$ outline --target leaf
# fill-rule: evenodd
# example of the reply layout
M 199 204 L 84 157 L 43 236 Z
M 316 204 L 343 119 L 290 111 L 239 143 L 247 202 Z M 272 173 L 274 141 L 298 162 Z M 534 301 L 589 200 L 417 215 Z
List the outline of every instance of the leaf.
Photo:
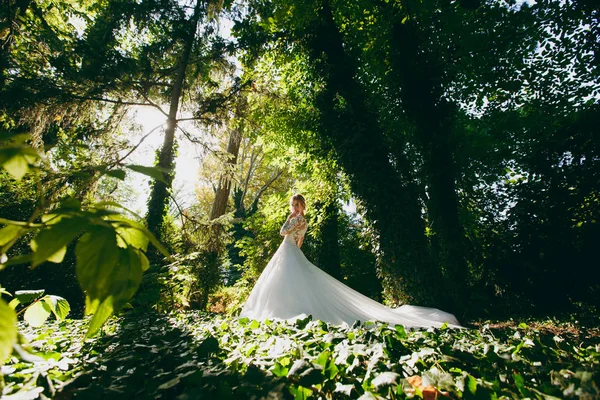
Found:
M 44 295 L 45 291 L 44 289 L 41 289 L 37 290 L 24 290 L 16 291 L 15 294 L 15 298 L 18 299 L 21 304 L 27 304 L 39 298 Z
M 64 320 L 70 311 L 70 305 L 67 300 L 59 296 L 53 295 L 47 295 L 42 299 L 47 302 L 51 309 L 57 320 L 61 321 Z
M 74 210 L 78 211 L 81 210 L 81 202 L 77 199 L 71 196 L 69 196 L 62 200 L 60 207 L 61 210 L 67 210 L 71 211 Z
M 406 331 L 403 325 L 395 325 L 395 330 L 397 334 L 396 336 L 400 339 L 406 339 L 408 336 Z
M 392 372 L 387 371 L 380 374 L 372 380 L 372 384 L 377 392 L 384 392 L 388 387 L 397 385 L 400 378 L 399 374 Z
M 97 209 L 107 209 L 107 207 L 111 207 L 125 210 L 139 220 L 140 220 L 144 219 L 139 215 L 133 211 L 126 207 L 116 202 L 112 201 L 105 201 L 101 202 L 95 203 L 93 207 Z
M 49 317 L 51 313 L 51 309 L 49 305 L 44 301 L 37 301 L 29 306 L 26 310 L 24 314 L 24 319 L 30 326 L 34 327 L 38 327 L 43 325 Z
M 76 276 L 83 290 L 92 301 L 97 300 L 104 301 L 111 293 L 111 284 L 114 270 L 119 261 L 119 255 L 116 238 L 115 231 L 111 228 L 100 226 L 94 226 L 78 240 L 75 251 L 76 257 Z
M 280 377 L 286 377 L 289 371 L 289 368 L 282 366 L 279 362 L 275 362 L 272 368 L 271 367 L 271 371 L 275 376 Z
M 164 175 L 161 169 L 157 167 L 151 167 L 139 165 L 130 164 L 125 166 L 136 172 L 143 174 L 152 178 L 159 181 L 166 183 Z
M 32 267 L 35 267 L 46 261 L 50 261 L 56 263 L 61 263 L 66 252 L 66 246 L 78 236 L 85 228 L 85 222 L 82 218 L 70 217 L 69 218 L 63 217 L 59 222 L 39 232 L 30 244 L 31 247 L 34 252 L 32 262 Z
M 115 311 L 119 309 L 131 299 L 137 290 L 141 282 L 143 273 L 143 264 L 141 257 L 145 257 L 142 253 L 133 248 L 119 249 L 120 256 L 118 265 L 116 266 L 110 281 L 111 294 L 114 298 L 114 305 Z
M 118 179 L 122 181 L 124 180 L 126 176 L 126 172 L 123 170 L 106 170 L 105 173 L 107 175 Z
M 28 146 L 16 146 L 14 147 L 0 147 L 0 166 L 3 166 L 14 179 L 19 180 L 28 172 L 31 164 L 39 157 L 35 149 Z
M 0 301 L 0 364 L 9 357 L 12 352 L 13 345 L 16 343 L 17 337 L 17 316 L 13 309 L 8 306 L 1 298 Z
M 113 304 L 113 300 L 112 296 L 107 297 L 99 306 L 95 307 L 94 314 L 91 321 L 87 331 L 85 335 L 86 338 L 90 338 L 95 335 L 97 331 L 101 328 L 108 318 L 113 314 L 114 310 Z M 86 298 L 86 307 L 88 302 Z
M 86 306 L 86 314 L 95 313 L 87 335 L 92 336 L 113 312 L 119 309 L 128 302 L 135 293 L 141 282 L 145 256 L 131 247 L 124 249 L 117 246 L 116 234 L 113 229 L 102 226 L 96 226 L 81 237 L 76 246 L 76 274 L 81 286 L 87 293 Z
M 146 229 L 140 224 L 129 220 L 124 217 L 120 218 L 111 217 L 111 220 L 116 220 L 117 224 L 114 224 L 118 235 L 119 246 L 122 247 L 132 246 L 138 249 L 146 251 L 149 242 L 149 238 L 146 234 Z M 122 222 L 121 225 L 117 222 Z
M 20 232 L 22 228 L 18 226 L 12 225 L 8 225 L 0 229 L 0 246 L 3 246 L 10 242 L 17 237 L 20 236 L 19 233 Z M 21 234 L 21 235 L 28 232 L 24 230 Z
M 469 374 L 466 377 L 466 386 L 468 390 L 468 392 L 472 395 L 476 395 L 477 389 L 477 381 L 474 377 Z

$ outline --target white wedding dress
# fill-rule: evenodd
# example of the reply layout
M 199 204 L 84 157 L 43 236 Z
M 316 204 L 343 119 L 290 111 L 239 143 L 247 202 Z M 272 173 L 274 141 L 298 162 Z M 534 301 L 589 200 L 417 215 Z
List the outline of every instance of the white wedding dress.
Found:
M 379 321 L 411 327 L 439 327 L 445 322 L 451 327 L 460 327 L 459 321 L 452 314 L 433 308 L 404 305 L 395 309 L 387 307 L 365 296 L 345 285 L 311 263 L 296 244 L 304 237 L 307 227 L 306 219 L 300 215 L 286 221 L 280 232 L 285 238 L 257 281 L 239 316 L 257 320 L 274 319 L 295 319 L 310 315 L 315 319 L 337 325 L 347 324 L 351 326 L 356 321 Z

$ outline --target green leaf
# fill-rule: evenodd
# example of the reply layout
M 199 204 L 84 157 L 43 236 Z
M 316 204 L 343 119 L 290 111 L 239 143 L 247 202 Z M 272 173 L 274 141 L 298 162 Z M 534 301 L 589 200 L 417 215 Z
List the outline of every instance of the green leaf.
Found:
M 30 164 L 33 164 L 38 156 L 37 152 L 33 148 L 26 146 L 16 146 L 14 147 L 0 147 L 0 166 L 4 167 L 10 175 L 17 180 L 21 180 L 24 175 L 30 170 Z
M 123 170 L 106 170 L 105 173 L 107 175 L 118 179 L 123 181 L 125 179 L 126 175 L 125 171 Z
M 122 209 L 126 211 L 132 215 L 139 220 L 140 220 L 144 219 L 139 215 L 133 211 L 126 207 L 116 202 L 110 201 L 102 201 L 104 202 L 99 202 L 94 204 L 93 208 L 100 209 L 107 209 L 107 207 L 110 207 Z
M 477 389 L 477 380 L 472 376 L 468 374 L 465 379 L 466 379 L 466 387 L 471 395 L 476 395 Z
M 289 371 L 289 368 L 282 366 L 279 362 L 275 362 L 272 368 L 271 367 L 271 371 L 275 376 L 280 377 L 286 377 Z
M 44 301 L 37 301 L 29 306 L 26 310 L 24 314 L 24 319 L 30 326 L 37 327 L 42 326 L 46 321 L 49 317 L 52 311 L 49 305 Z
M 114 312 L 113 301 L 112 296 L 109 296 L 96 308 L 88 329 L 85 336 L 86 338 L 90 338 L 96 334 L 106 321 Z
M 169 257 L 170 255 L 168 251 L 158 240 L 147 228 L 140 224 L 139 223 L 136 227 L 136 228 L 143 231 L 146 236 L 154 246 L 154 247 L 162 253 L 165 257 Z
M 75 210 L 77 211 L 81 210 L 81 201 L 71 196 L 69 196 L 67 197 L 61 201 L 60 209 L 63 210 L 67 210 L 71 211 Z
M 113 273 L 119 261 L 119 254 L 117 244 L 115 231 L 111 228 L 100 226 L 94 226 L 78 240 L 75 251 L 76 257 L 76 276 L 82 288 L 90 299 L 104 301 L 111 293 L 111 284 L 113 280 Z
M 150 267 L 149 261 L 145 254 L 139 250 L 138 249 L 134 249 L 138 255 L 139 259 L 140 259 L 141 267 L 143 272 L 147 271 Z
M 0 301 L 0 364 L 9 357 L 12 352 L 13 345 L 16 343 L 17 337 L 17 316 L 13 309 L 8 306 L 1 298 Z
M 17 237 L 21 235 L 18 234 L 20 233 L 22 228 L 18 226 L 12 225 L 8 225 L 0 229 L 0 246 L 3 246 L 10 242 Z M 22 235 L 28 231 L 24 230 L 21 234 Z
M 395 325 L 395 330 L 397 334 L 396 336 L 400 339 L 406 339 L 408 336 L 406 331 L 403 325 Z
M 44 295 L 45 291 L 44 289 L 41 289 L 37 290 L 24 290 L 16 291 L 15 294 L 15 298 L 18 299 L 21 304 L 27 304 L 39 298 Z
M 134 171 L 145 175 L 162 182 L 166 182 L 164 175 L 161 169 L 157 167 L 150 167 L 139 165 L 130 164 L 125 166 Z
M 64 320 L 70 311 L 70 305 L 67 300 L 59 296 L 53 295 L 46 295 L 42 300 L 46 301 L 50 307 L 57 320 L 61 321 Z
M 146 234 L 145 227 L 133 221 L 128 220 L 124 217 L 122 218 L 117 218 L 116 221 L 123 222 L 116 227 L 116 231 L 118 235 L 118 242 L 120 247 L 124 247 L 131 246 L 146 251 L 149 242 L 149 238 Z M 116 220 L 113 216 L 110 220 Z
M 143 262 L 141 258 L 146 256 L 132 248 L 126 249 L 119 249 L 120 257 L 118 266 L 116 267 L 111 280 L 111 294 L 114 299 L 113 301 L 115 310 L 119 309 L 131 299 L 140 285 L 143 273 Z
M 90 326 L 88 335 L 92 335 L 97 331 L 112 312 L 121 308 L 135 293 L 141 281 L 144 265 L 143 254 L 130 247 L 124 249 L 117 246 L 116 234 L 113 229 L 101 226 L 96 226 L 81 237 L 76 246 L 76 274 L 81 286 L 87 294 L 86 305 L 86 314 L 94 313 L 93 322 L 95 326 Z
M 3 266 L 10 266 L 22 264 L 26 264 L 31 263 L 32 259 L 32 254 L 27 254 L 25 255 L 21 255 L 13 257 L 12 257 L 7 261 L 3 263 Z
M 32 267 L 35 267 L 46 261 L 50 261 L 56 263 L 61 263 L 66 252 L 66 246 L 78 236 L 85 228 L 85 222 L 82 218 L 70 217 L 69 218 L 63 217 L 59 222 L 39 232 L 30 244 L 31 247 L 34 252 L 33 256 Z

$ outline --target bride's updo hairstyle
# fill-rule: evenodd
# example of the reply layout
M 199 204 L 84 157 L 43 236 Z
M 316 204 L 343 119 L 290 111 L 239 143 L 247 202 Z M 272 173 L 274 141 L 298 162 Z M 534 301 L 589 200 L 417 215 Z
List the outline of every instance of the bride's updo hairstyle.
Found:
M 296 201 L 302 205 L 303 209 L 306 209 L 306 202 L 304 197 L 300 194 L 294 194 L 290 199 L 290 208 L 295 200 Z

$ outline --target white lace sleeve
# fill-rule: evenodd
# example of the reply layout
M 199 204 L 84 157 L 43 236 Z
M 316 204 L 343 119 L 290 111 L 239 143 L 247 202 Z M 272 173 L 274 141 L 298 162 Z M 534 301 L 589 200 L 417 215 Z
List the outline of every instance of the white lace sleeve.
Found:
M 293 217 L 293 218 L 288 217 L 288 218 L 280 230 L 280 236 L 284 236 L 288 234 L 294 230 L 298 223 L 298 219 L 297 217 Z

